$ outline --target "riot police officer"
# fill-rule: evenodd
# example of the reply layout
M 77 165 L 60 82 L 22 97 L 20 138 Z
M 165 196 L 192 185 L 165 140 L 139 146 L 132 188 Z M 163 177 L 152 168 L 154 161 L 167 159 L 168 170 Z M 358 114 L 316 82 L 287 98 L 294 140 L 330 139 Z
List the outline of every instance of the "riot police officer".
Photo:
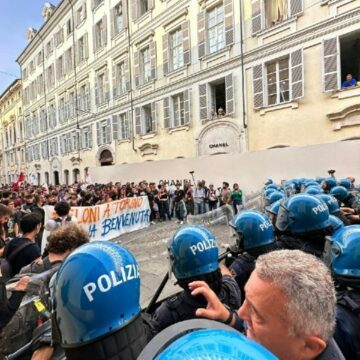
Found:
M 346 207 L 351 208 L 355 207 L 353 206 L 358 202 L 357 197 L 350 193 L 345 187 L 341 186 L 336 186 L 331 189 L 330 194 L 335 197 L 338 201 Z
M 184 290 L 170 299 L 163 302 L 156 310 L 152 317 L 152 326 L 156 333 L 171 325 L 180 321 L 196 318 L 195 313 L 196 309 L 200 307 L 206 307 L 206 301 L 202 296 L 196 297 L 191 296 L 188 286 L 189 283 L 195 280 L 201 280 L 205 281 L 224 303 L 232 309 L 238 309 L 241 303 L 241 299 L 240 291 L 236 282 L 230 274 L 222 276 L 218 261 L 218 245 L 214 236 L 209 230 L 204 227 L 197 225 L 187 225 L 180 228 L 172 237 L 168 243 L 168 250 L 172 272 L 176 278 L 178 283 Z
M 336 328 L 334 337 L 347 360 L 355 360 L 360 358 L 360 258 L 359 254 L 360 244 L 360 225 L 350 225 L 340 230 L 333 236 L 329 239 L 324 257 L 325 262 L 329 264 L 338 287 L 337 298 L 337 315 Z
M 331 195 L 327 194 L 320 194 L 316 196 L 318 197 L 318 198 L 325 202 L 328 207 L 329 211 L 330 214 L 335 216 L 339 218 L 344 224 L 345 225 L 350 225 L 350 222 L 341 210 L 339 206 L 339 204 L 336 198 Z
M 140 314 L 140 281 L 138 265 L 133 255 L 123 247 L 114 243 L 103 241 L 96 241 L 82 246 L 69 255 L 58 272 L 52 286 L 53 308 L 52 323 L 54 339 L 63 347 L 67 359 L 94 359 L 103 360 L 108 359 L 127 360 L 136 359 L 150 338 L 150 333 Z
M 281 203 L 277 217 L 276 223 L 276 227 L 281 234 L 277 237 L 284 248 L 291 249 L 298 249 L 314 255 L 320 258 L 323 254 L 325 241 L 325 236 L 332 234 L 333 229 L 329 220 L 329 210 L 325 203 L 313 195 L 305 194 L 297 194 Z
M 276 241 L 272 224 L 268 216 L 258 211 L 244 211 L 235 216 L 230 225 L 235 231 L 238 238 L 238 249 L 240 253 L 235 259 L 230 266 L 231 271 L 235 278 L 241 291 L 241 295 L 242 300 L 245 298 L 244 287 L 254 269 L 257 257 L 261 255 L 280 248 Z

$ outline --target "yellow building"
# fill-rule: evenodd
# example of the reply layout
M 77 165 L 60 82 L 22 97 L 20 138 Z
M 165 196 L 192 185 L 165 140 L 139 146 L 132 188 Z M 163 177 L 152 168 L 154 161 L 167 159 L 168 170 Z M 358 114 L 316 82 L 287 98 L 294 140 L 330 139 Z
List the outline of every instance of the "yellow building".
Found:
M 15 182 L 18 180 L 18 176 L 22 171 L 26 171 L 25 156 L 25 151 L 22 109 L 22 87 L 21 80 L 16 79 L 0 96 L 0 128 L 1 134 L 0 139 L 1 143 L 0 166 L 0 183 L 2 184 Z
M 360 80 L 360 1 L 338 0 L 325 1 L 301 0 L 256 0 L 248 3 L 245 13 L 245 26 L 246 36 L 244 57 L 246 77 L 247 108 L 249 119 L 249 150 L 256 150 L 285 146 L 298 146 L 347 140 L 360 137 L 360 87 L 342 88 L 342 82 L 346 80 L 347 74 L 352 74 L 355 79 Z

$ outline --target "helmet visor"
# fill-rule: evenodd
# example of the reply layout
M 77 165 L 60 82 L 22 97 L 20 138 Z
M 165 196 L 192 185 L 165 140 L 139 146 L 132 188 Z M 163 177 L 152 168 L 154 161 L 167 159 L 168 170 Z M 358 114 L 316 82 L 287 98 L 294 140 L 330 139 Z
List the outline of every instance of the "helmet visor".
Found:
M 281 231 L 285 231 L 288 229 L 290 224 L 292 220 L 289 215 L 289 211 L 288 210 L 284 205 L 285 204 L 280 204 L 279 210 L 277 215 L 276 224 L 277 229 L 278 229 Z

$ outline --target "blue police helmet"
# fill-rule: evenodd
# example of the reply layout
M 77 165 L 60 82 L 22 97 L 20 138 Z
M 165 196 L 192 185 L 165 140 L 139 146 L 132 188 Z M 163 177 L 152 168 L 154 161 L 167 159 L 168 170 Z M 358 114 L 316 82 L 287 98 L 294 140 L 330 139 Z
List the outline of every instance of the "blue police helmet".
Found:
M 240 239 L 240 249 L 246 250 L 263 246 L 271 244 L 275 242 L 274 232 L 272 224 L 269 218 L 266 214 L 256 211 L 242 211 L 235 216 L 230 222 L 230 226 L 234 228 L 239 235 Z
M 349 195 L 348 191 L 345 187 L 341 186 L 336 186 L 331 189 L 330 194 L 340 201 L 341 201 L 345 200 L 348 196 Z
M 270 189 L 266 189 L 264 192 L 264 196 L 267 200 L 268 198 L 269 197 L 271 193 L 276 192 L 277 190 L 273 188 L 268 188 Z
M 54 325 L 60 337 L 59 341 L 64 348 L 80 346 L 85 343 L 92 342 L 106 335 L 123 327 L 140 314 L 140 281 L 137 261 L 128 250 L 117 244 L 105 241 L 95 241 L 80 247 L 70 254 L 57 272 L 53 287 Z
M 266 190 L 269 189 L 273 189 L 278 190 L 279 187 L 277 187 L 279 186 L 273 183 L 270 184 L 266 186 Z
M 282 199 L 280 199 L 273 203 L 265 209 L 270 213 L 276 215 L 278 214 L 279 209 Z
M 307 187 L 304 191 L 304 193 L 312 195 L 317 195 L 323 192 L 321 188 L 318 186 L 310 185 L 312 186 Z
M 154 359 L 157 360 L 180 360 L 184 359 L 191 360 L 216 360 L 221 359 L 228 360 L 237 359 L 260 360 L 276 360 L 277 358 L 266 349 L 254 341 L 237 332 L 223 329 L 200 329 L 186 334 L 173 342 Z
M 325 177 L 323 177 L 317 176 L 315 180 L 318 184 L 321 184 L 325 179 Z
M 276 222 L 276 227 L 281 231 L 290 231 L 291 233 L 298 234 L 310 232 L 327 228 L 330 224 L 329 217 L 329 210 L 325 203 L 313 195 L 305 194 L 297 194 L 281 203 Z
M 269 205 L 270 205 L 279 200 L 283 198 L 284 198 L 284 194 L 282 192 L 278 191 L 275 191 L 271 193 L 268 197 Z
M 340 210 L 339 204 L 336 198 L 330 195 L 326 194 L 320 194 L 316 196 L 318 197 L 318 198 L 325 202 L 328 207 L 330 214 L 333 214 L 339 212 Z
M 185 279 L 215 271 L 219 268 L 218 261 L 218 245 L 213 233 L 204 227 L 199 225 L 185 225 L 178 230 L 168 242 L 168 250 L 170 257 L 171 265 L 171 269 L 177 279 Z
M 345 226 L 342 220 L 336 216 L 332 215 L 330 215 L 329 218 L 330 223 L 334 230 L 335 231 L 336 231 L 344 227 Z
M 360 235 L 360 225 L 350 225 L 343 228 L 335 233 L 332 237 L 328 237 L 325 249 L 324 259 L 327 264 L 331 266 L 332 271 L 336 277 L 346 280 L 346 279 L 351 283 L 352 280 L 356 281 L 357 285 L 359 285 L 360 275 L 360 255 L 359 251 Z
M 314 186 L 318 186 L 319 184 L 314 180 L 308 180 L 304 182 L 305 187 Z
M 352 188 L 352 183 L 347 179 L 342 179 L 338 181 L 338 185 L 341 186 L 345 187 L 348 191 L 349 190 Z
M 327 183 L 328 188 L 331 189 L 336 186 L 337 186 L 337 183 L 335 178 L 329 177 L 327 179 L 326 177 L 324 181 Z

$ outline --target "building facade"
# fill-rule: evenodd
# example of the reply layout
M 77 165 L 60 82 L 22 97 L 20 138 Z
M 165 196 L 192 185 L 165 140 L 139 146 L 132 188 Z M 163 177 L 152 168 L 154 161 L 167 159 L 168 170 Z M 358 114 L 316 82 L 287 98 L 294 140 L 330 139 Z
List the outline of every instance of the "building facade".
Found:
M 304 145 L 344 140 L 360 136 L 359 87 L 341 91 L 341 81 L 349 72 L 359 79 L 358 31 L 360 16 L 360 0 L 331 0 L 327 1 L 297 0 L 62 0 L 57 8 L 47 4 L 43 8 L 44 24 L 39 31 L 28 29 L 29 44 L 17 60 L 22 70 L 27 172 L 38 183 L 70 183 L 86 178 L 87 167 L 212 155 L 295 145 Z
M 22 89 L 21 80 L 16 79 L 1 95 L 0 98 L 0 140 L 1 144 L 0 149 L 0 184 L 9 184 L 17 181 L 20 172 L 26 172 L 25 153 L 25 144 L 23 120 Z

